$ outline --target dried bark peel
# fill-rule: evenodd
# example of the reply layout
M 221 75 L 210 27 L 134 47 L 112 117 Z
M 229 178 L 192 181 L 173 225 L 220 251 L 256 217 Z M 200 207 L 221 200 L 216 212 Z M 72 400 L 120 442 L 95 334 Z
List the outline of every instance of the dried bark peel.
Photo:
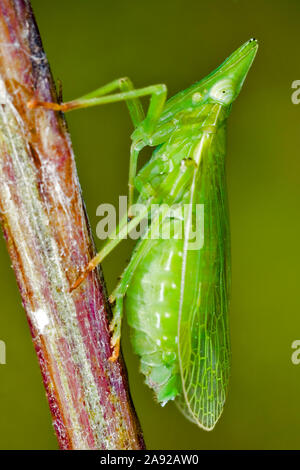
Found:
M 27 109 L 26 103 L 33 98 L 45 101 L 55 100 L 54 88 L 49 69 L 32 13 L 29 0 L 0 0 L 0 207 L 3 230 L 29 323 L 35 348 L 37 353 L 59 444 L 62 449 L 143 449 L 143 440 L 138 422 L 128 394 L 126 374 L 121 362 L 111 363 L 108 359 L 111 353 L 109 343 L 110 339 L 107 322 L 107 310 L 102 279 L 97 272 L 92 272 L 82 286 L 70 294 L 69 288 L 94 253 L 94 249 L 82 201 L 70 140 L 62 117 L 52 111 Z

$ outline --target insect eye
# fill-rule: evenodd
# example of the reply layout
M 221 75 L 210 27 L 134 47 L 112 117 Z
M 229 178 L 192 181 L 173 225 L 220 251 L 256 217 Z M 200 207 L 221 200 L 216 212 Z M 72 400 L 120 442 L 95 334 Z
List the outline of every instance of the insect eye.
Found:
M 215 83 L 211 89 L 210 93 L 210 97 L 215 100 L 220 101 L 225 104 L 229 104 L 231 102 L 234 95 L 232 81 L 228 79 L 224 79 L 219 82 Z

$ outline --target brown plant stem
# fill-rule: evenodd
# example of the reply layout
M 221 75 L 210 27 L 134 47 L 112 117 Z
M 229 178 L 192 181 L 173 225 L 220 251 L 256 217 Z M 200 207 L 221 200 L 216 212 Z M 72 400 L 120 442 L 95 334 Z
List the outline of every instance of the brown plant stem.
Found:
M 59 444 L 62 449 L 143 449 L 143 441 L 139 425 L 128 394 L 126 373 L 121 362 L 112 363 L 108 360 L 111 354 L 104 286 L 98 271 L 92 271 L 80 288 L 70 293 L 69 289 L 81 270 L 95 253 L 81 195 L 70 140 L 62 116 L 55 112 L 42 109 L 32 110 L 27 107 L 28 100 L 52 101 L 56 99 L 52 80 L 30 5 L 29 0 L 0 0 L 0 209 L 4 234 L 26 312 L 39 362 Z

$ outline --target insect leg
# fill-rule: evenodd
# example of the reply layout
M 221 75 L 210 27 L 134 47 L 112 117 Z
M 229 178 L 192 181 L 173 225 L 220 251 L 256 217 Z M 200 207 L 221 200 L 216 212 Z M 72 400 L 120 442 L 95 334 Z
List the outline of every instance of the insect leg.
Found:
M 141 129 L 137 137 L 133 136 L 133 142 L 130 155 L 129 176 L 129 207 L 133 204 L 134 186 L 133 181 L 136 174 L 138 156 L 140 151 L 145 145 L 143 138 L 149 138 L 153 132 L 164 107 L 167 94 L 167 87 L 163 84 L 158 84 L 139 89 L 134 89 L 130 78 L 122 78 L 113 81 L 98 89 L 75 100 L 60 104 L 51 102 L 44 102 L 33 99 L 26 105 L 30 108 L 42 107 L 53 110 L 66 112 L 77 109 L 95 106 L 115 102 L 126 101 L 126 102 L 134 127 Z M 143 108 L 139 98 L 150 95 L 150 102 L 145 119 Z M 111 93 L 120 88 L 121 93 Z
M 162 84 L 145 87 L 144 89 L 134 90 L 136 94 L 135 96 L 140 97 L 151 94 L 150 103 L 147 112 L 146 117 L 137 130 L 137 137 L 134 132 L 132 137 L 133 141 L 130 152 L 129 177 L 128 185 L 129 189 L 129 217 L 131 217 L 130 209 L 133 203 L 134 197 L 134 181 L 137 171 L 137 162 L 140 151 L 146 145 L 146 141 L 150 138 L 153 132 L 163 110 L 167 95 L 167 90 L 166 86 Z
M 137 162 L 140 151 L 140 149 L 136 147 L 135 143 L 132 143 L 130 151 L 129 173 L 128 188 L 128 206 L 129 208 L 128 213 L 128 217 L 130 220 L 132 216 L 131 212 L 131 208 L 134 200 L 134 191 L 135 187 L 134 183 L 134 179 L 136 175 L 137 171 Z
M 93 106 L 92 102 L 93 100 L 102 96 L 108 95 L 118 89 L 122 92 L 126 92 L 134 90 L 133 84 L 129 78 L 123 77 L 124 78 L 117 79 L 83 96 L 78 99 L 63 103 L 48 102 L 44 102 L 33 99 L 26 104 L 30 108 L 42 107 L 49 109 L 66 112 L 76 109 L 83 108 L 89 106 Z M 125 99 L 135 129 L 144 119 L 144 113 L 142 105 L 139 99 L 131 99 L 127 100 Z
M 137 251 L 133 255 L 129 263 L 125 269 L 117 286 L 112 294 L 110 295 L 109 300 L 111 304 L 114 303 L 113 310 L 113 316 L 109 326 L 109 328 L 112 333 L 111 342 L 111 346 L 113 351 L 110 360 L 113 362 L 117 360 L 119 353 L 120 346 L 121 328 L 123 314 L 123 310 L 124 306 L 123 303 L 125 295 L 131 279 L 140 261 L 145 254 L 150 244 L 149 240 L 144 240 L 140 245 Z
M 119 225 L 114 232 L 110 235 L 109 239 L 104 246 L 96 256 L 91 260 L 71 287 L 69 291 L 72 291 L 80 285 L 91 271 L 95 269 L 98 264 L 102 262 L 105 257 L 127 236 L 130 231 L 134 229 L 148 214 L 152 200 L 153 199 L 149 199 L 143 210 L 128 223 L 128 213 L 123 217 Z
M 118 358 L 120 345 L 121 327 L 123 312 L 123 300 L 134 273 L 140 262 L 151 248 L 151 236 L 153 232 L 156 232 L 158 226 L 163 220 L 166 214 L 169 210 L 169 208 L 164 207 L 162 211 L 155 216 L 143 239 L 141 239 L 138 246 L 125 270 L 124 270 L 120 280 L 113 292 L 109 298 L 111 304 L 115 303 L 113 310 L 113 317 L 110 323 L 110 331 L 112 332 L 111 345 L 113 352 L 110 359 L 113 363 Z
M 39 101 L 35 99 L 28 102 L 27 106 L 32 109 L 38 107 L 42 107 L 53 110 L 67 112 L 72 110 L 90 107 L 116 102 L 126 101 L 134 126 L 137 127 L 144 121 L 143 128 L 144 133 L 148 136 L 152 133 L 163 109 L 167 93 L 167 87 L 163 84 L 158 84 L 138 89 L 134 89 L 131 81 L 127 78 L 122 78 L 114 81 L 98 89 L 75 100 L 59 104 L 59 103 Z M 150 95 L 150 102 L 145 120 L 143 109 L 139 98 Z M 110 93 L 119 88 L 122 91 L 119 93 Z

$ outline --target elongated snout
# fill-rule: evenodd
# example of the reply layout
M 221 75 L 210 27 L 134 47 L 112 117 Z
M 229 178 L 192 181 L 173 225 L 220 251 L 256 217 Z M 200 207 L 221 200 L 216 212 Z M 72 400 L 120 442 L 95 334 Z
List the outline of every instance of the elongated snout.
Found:
M 219 72 L 225 71 L 227 77 L 232 80 L 233 84 L 234 95 L 234 99 L 236 98 L 240 91 L 254 59 L 257 52 L 258 47 L 258 43 L 256 39 L 252 38 L 244 44 L 231 55 L 220 67 Z

